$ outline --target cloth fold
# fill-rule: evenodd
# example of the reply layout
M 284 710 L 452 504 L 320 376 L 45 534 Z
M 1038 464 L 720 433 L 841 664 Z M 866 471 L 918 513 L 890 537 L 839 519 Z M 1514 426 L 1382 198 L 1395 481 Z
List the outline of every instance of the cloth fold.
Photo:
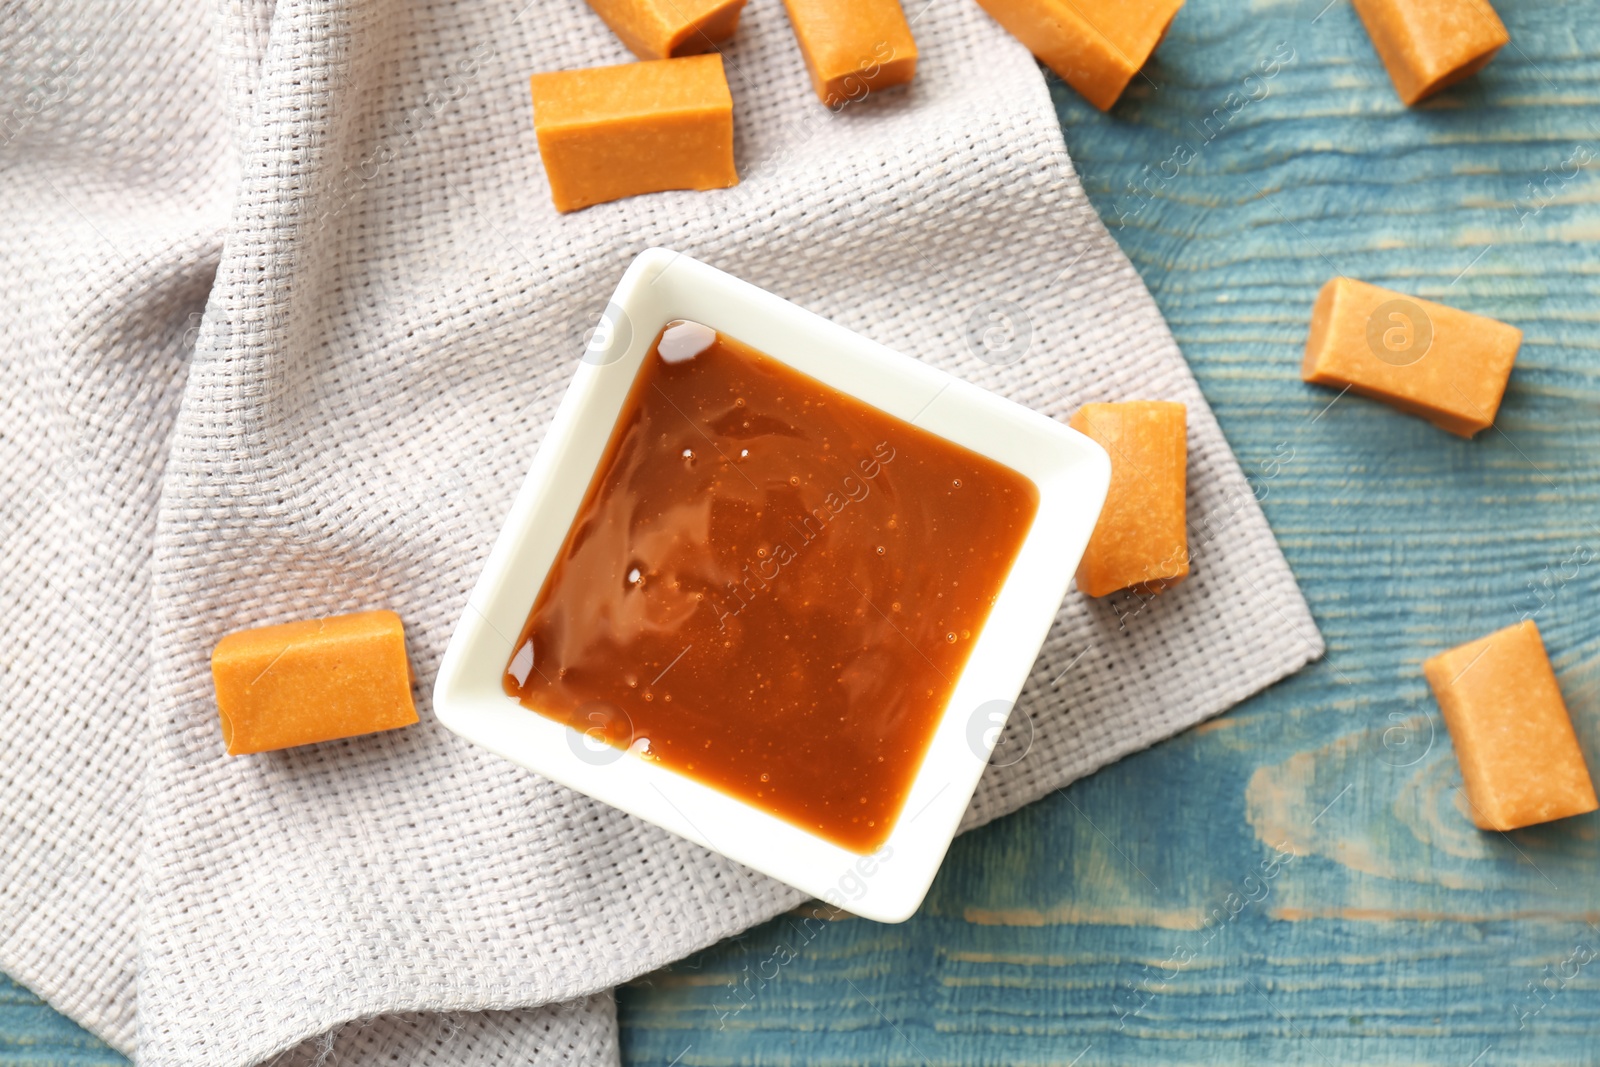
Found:
M 0 14 L 0 275 L 6 357 L 0 371 L 4 757 L 0 762 L 0 968 L 143 1064 L 616 1062 L 613 986 L 799 904 L 797 892 L 475 749 L 436 724 L 426 699 L 447 638 L 586 340 L 628 260 L 651 244 L 673 247 L 1063 421 L 1082 402 L 1145 396 L 1189 404 L 1192 578 L 1158 599 L 1068 597 L 967 818 L 974 827 L 1224 709 L 1322 654 L 1322 641 L 1245 479 L 1147 292 L 1082 195 L 1038 67 L 973 3 L 938 0 L 910 11 L 921 54 L 916 83 L 829 111 L 816 102 L 779 0 L 752 0 L 725 57 L 735 102 L 739 187 L 716 193 L 662 193 L 559 216 L 551 208 L 530 120 L 527 74 L 632 58 L 580 0 L 534 0 L 521 10 L 429 0 L 224 0 L 207 14 L 175 0 L 137 0 L 109 12 L 80 0 L 47 0 Z M 254 757 L 224 757 L 208 678 L 208 650 L 231 628 L 371 607 L 391 607 L 405 618 L 423 722 L 403 731 Z

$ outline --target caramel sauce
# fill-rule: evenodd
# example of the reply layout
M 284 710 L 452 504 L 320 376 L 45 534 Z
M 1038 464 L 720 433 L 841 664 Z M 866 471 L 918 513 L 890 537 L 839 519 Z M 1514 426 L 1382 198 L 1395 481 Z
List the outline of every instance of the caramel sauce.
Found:
M 1038 489 L 1020 473 L 854 399 L 705 326 L 677 322 L 662 332 L 641 367 L 580 510 L 538 595 L 502 681 L 524 705 L 588 735 L 587 755 L 601 763 L 624 749 L 687 775 L 852 851 L 867 853 L 882 845 L 899 814 L 938 721 L 1038 508 Z

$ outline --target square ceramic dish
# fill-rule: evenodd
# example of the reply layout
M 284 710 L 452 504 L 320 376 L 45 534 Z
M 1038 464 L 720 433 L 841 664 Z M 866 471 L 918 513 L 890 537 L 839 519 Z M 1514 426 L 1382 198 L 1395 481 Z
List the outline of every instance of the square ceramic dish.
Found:
M 906 920 L 920 904 L 962 819 L 1005 717 L 1023 685 L 1061 603 L 1104 501 L 1110 474 L 1109 458 L 1092 440 L 1053 420 L 866 339 L 810 312 L 681 254 L 654 248 L 636 258 L 624 275 L 534 461 L 446 651 L 434 690 L 434 712 L 446 727 L 495 753 L 863 917 L 889 922 Z M 705 324 L 868 404 L 1007 465 L 1031 479 L 1039 489 L 1039 509 L 939 721 L 903 808 L 884 846 L 861 856 L 689 777 L 617 749 L 600 749 L 573 729 L 527 709 L 502 689 L 502 677 L 527 616 L 585 495 L 636 374 L 661 329 L 676 318 Z

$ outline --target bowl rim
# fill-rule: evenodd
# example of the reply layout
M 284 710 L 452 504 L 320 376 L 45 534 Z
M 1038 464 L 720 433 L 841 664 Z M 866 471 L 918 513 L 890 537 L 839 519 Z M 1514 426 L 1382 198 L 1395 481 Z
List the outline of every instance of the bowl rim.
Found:
M 1053 624 L 1107 494 L 1111 463 L 1101 446 L 1066 425 L 899 352 L 681 253 L 649 247 L 628 266 L 548 428 L 446 648 L 433 689 L 433 713 L 446 728 L 496 754 L 862 917 L 889 922 L 904 921 L 919 907 L 963 818 L 996 741 Z M 702 322 L 842 392 L 1021 472 L 1039 488 L 1038 510 L 937 724 L 910 791 L 883 847 L 863 857 L 687 776 L 617 749 L 596 750 L 574 729 L 526 708 L 501 689 L 501 676 L 523 624 L 586 491 L 638 370 L 661 328 L 676 318 Z

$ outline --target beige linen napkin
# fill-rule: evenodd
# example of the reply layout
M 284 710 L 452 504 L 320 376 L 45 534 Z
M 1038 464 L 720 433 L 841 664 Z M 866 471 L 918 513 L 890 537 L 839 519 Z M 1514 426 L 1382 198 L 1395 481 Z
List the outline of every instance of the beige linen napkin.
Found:
M 815 101 L 779 0 L 752 0 L 727 55 L 743 184 L 727 192 L 655 194 L 560 217 L 551 209 L 530 120 L 527 74 L 631 58 L 580 0 L 536 0 L 523 8 L 442 0 L 219 0 L 211 9 L 178 0 L 44 0 L 0 13 L 0 261 L 3 688 L 0 692 L 0 968 L 151 1067 L 312 1061 L 333 1051 L 339 1064 L 606 1063 L 617 1058 L 611 987 L 796 904 L 794 891 L 479 751 L 436 725 L 426 696 L 450 631 L 592 326 L 629 259 L 653 243 L 676 248 L 1061 420 L 1086 400 L 1169 397 L 1190 405 L 1194 577 L 1155 602 L 1067 600 L 967 823 L 975 826 L 1225 708 L 1320 655 L 1322 641 L 1246 482 L 1148 294 L 1082 195 L 1037 66 L 969 0 L 911 0 L 921 58 L 916 83 L 830 113 Z M 378 606 L 399 610 L 409 631 L 422 723 L 393 733 L 258 757 L 224 757 L 206 666 L 218 637 L 239 626 Z

